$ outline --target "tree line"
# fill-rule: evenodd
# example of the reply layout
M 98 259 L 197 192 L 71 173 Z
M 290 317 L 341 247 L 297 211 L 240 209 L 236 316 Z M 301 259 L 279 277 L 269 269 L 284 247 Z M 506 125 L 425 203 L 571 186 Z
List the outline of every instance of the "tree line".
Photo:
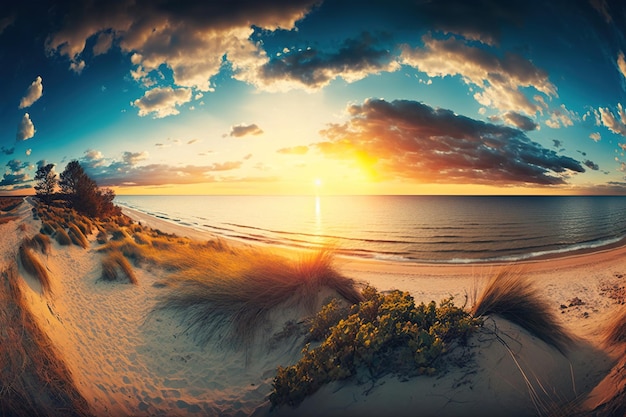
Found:
M 35 178 L 36 182 L 35 189 L 37 197 L 44 203 L 49 204 L 59 200 L 80 212 L 91 217 L 102 217 L 121 214 L 121 210 L 113 204 L 115 193 L 110 189 L 100 189 L 95 181 L 86 174 L 83 168 L 76 159 L 67 164 L 63 172 L 59 176 L 54 170 L 55 164 L 41 165 L 36 172 Z

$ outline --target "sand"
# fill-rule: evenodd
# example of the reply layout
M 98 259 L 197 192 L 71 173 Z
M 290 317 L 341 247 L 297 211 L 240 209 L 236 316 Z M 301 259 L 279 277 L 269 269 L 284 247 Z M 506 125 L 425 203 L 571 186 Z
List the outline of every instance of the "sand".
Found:
M 63 354 L 78 387 L 98 416 L 138 415 L 285 416 L 318 415 L 416 415 L 462 416 L 467 415 L 536 415 L 538 410 L 551 407 L 554 399 L 573 399 L 589 392 L 606 376 L 617 359 L 616 354 L 605 350 L 599 342 L 602 325 L 617 309 L 620 293 L 626 285 L 626 247 L 568 257 L 516 263 L 514 267 L 531 276 L 561 322 L 577 339 L 566 357 L 523 330 L 501 319 L 489 319 L 480 335 L 472 340 L 473 358 L 468 364 L 435 377 L 418 377 L 403 382 L 392 376 L 375 381 L 352 381 L 329 384 L 309 398 L 295 410 L 286 406 L 272 411 L 267 398 L 276 367 L 294 364 L 300 356 L 301 339 L 276 345 L 260 344 L 249 349 L 226 347 L 214 342 L 202 347 L 188 336 L 175 316 L 153 309 L 163 289 L 156 285 L 164 276 L 164 272 L 154 268 L 136 268 L 139 286 L 101 282 L 100 254 L 94 235 L 89 236 L 90 248 L 62 247 L 54 243 L 52 253 L 42 258 L 54 279 L 52 296 L 42 296 L 32 278 L 22 271 L 23 285 L 28 288 L 33 312 Z M 453 297 L 457 305 L 470 304 L 486 278 L 509 265 L 495 264 L 473 265 L 440 265 L 400 263 L 337 258 L 337 267 L 346 275 L 381 290 L 399 289 L 410 292 L 418 302 Z M 40 222 L 31 217 L 29 204 L 19 208 L 20 221 L 0 225 L 0 259 L 4 262 L 14 259 L 16 247 L 23 236 L 31 236 L 39 230 Z M 131 218 L 157 230 L 206 241 L 214 236 L 124 208 Z M 273 318 L 278 324 L 291 316 L 298 319 L 299 311 L 281 311 Z M 287 248 L 274 248 L 289 257 L 294 253 Z M 18 223 L 26 224 L 24 231 L 15 232 Z

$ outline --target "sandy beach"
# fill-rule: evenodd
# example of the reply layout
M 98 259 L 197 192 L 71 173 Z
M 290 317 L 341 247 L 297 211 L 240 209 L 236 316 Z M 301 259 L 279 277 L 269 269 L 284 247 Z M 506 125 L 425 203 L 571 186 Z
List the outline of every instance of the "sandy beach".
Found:
M 397 289 L 409 292 L 417 302 L 439 301 L 452 296 L 458 306 L 471 305 L 489 277 L 503 269 L 513 269 L 531 278 L 559 321 L 575 340 L 565 356 L 522 329 L 499 318 L 488 318 L 481 334 L 471 341 L 472 360 L 441 375 L 403 379 L 390 375 L 371 381 L 348 380 L 325 385 L 295 409 L 285 406 L 272 410 L 268 398 L 277 366 L 293 365 L 300 358 L 303 338 L 293 338 L 277 345 L 267 341 L 290 320 L 302 320 L 304 312 L 295 307 L 278 309 L 271 317 L 266 339 L 246 349 L 211 342 L 201 346 L 190 338 L 175 315 L 154 308 L 163 288 L 159 284 L 167 272 L 151 266 L 134 268 L 139 283 L 133 286 L 101 282 L 101 256 L 95 234 L 88 236 L 89 248 L 53 244 L 51 253 L 40 257 L 54 278 L 51 295 L 42 294 L 36 282 L 21 269 L 21 286 L 29 301 L 30 309 L 61 353 L 79 391 L 83 394 L 95 416 L 140 415 L 288 416 L 317 415 L 414 415 L 417 409 L 424 415 L 453 416 L 476 415 L 547 415 L 546 409 L 586 397 L 610 372 L 620 353 L 604 347 L 600 341 L 604 323 L 617 311 L 626 294 L 626 246 L 573 256 L 505 264 L 453 265 L 382 262 L 337 257 L 335 266 L 346 276 L 384 291 Z M 13 260 L 21 238 L 37 234 L 42 222 L 33 219 L 29 202 L 19 207 L 16 221 L 0 225 L 0 257 L 5 264 Z M 203 242 L 215 237 L 125 208 L 126 215 L 145 226 Z M 291 249 L 273 248 L 274 252 L 287 256 L 296 255 Z M 245 243 L 231 242 L 234 247 Z

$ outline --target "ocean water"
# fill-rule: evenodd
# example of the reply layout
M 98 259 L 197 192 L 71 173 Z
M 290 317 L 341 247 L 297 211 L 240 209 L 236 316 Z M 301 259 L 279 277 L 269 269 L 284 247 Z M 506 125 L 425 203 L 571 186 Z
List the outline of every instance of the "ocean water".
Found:
M 561 197 L 495 196 L 117 196 L 116 204 L 138 210 L 184 226 L 243 241 L 295 247 L 317 247 L 330 246 L 342 255 L 410 262 L 463 263 L 494 261 L 513 261 L 548 255 L 565 254 L 579 250 L 600 249 L 609 245 L 620 244 L 626 237 L 626 197 L 592 196 Z

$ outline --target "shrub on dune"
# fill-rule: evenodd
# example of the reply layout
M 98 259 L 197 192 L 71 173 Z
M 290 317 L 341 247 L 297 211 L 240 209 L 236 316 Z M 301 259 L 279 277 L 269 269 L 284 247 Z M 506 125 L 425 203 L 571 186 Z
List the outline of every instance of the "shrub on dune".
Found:
M 568 346 L 572 341 L 571 337 L 557 321 L 550 308 L 549 304 L 541 298 L 539 292 L 528 277 L 511 270 L 504 270 L 499 273 L 495 274 L 487 284 L 472 310 L 473 316 L 478 317 L 497 315 L 525 329 L 531 334 L 565 354 Z
M 41 233 L 46 235 L 50 235 L 54 234 L 55 230 L 54 226 L 47 222 L 42 222 L 42 226 L 40 230 Z
M 270 311 L 280 305 L 301 305 L 311 309 L 323 287 L 334 290 L 352 303 L 362 300 L 362 294 L 356 290 L 354 281 L 338 273 L 332 266 L 332 255 L 325 252 L 295 262 L 268 252 L 249 250 L 235 254 L 211 251 L 195 257 L 195 264 L 189 264 L 167 280 L 168 292 L 159 302 L 158 308 L 173 310 L 180 314 L 188 327 L 190 334 L 204 345 L 218 329 L 226 329 L 226 341 L 235 344 L 249 344 L 254 337 L 254 332 L 266 321 Z
M 25 271 L 38 280 L 44 293 L 51 293 L 51 282 L 50 277 L 46 269 L 36 257 L 32 250 L 28 246 L 24 241 L 19 247 L 18 252 L 21 264 Z
M 23 242 L 29 247 L 38 250 L 43 254 L 49 254 L 51 250 L 51 241 L 50 237 L 41 233 L 39 233 L 32 238 L 33 239 L 28 239 Z
M 102 279 L 109 281 L 116 281 L 125 278 L 131 283 L 137 285 L 138 281 L 134 272 L 128 261 L 120 251 L 110 251 L 102 261 Z
M 106 232 L 102 230 L 100 231 L 99 231 L 96 237 L 97 242 L 100 244 L 104 244 L 108 242 L 108 236 Z

